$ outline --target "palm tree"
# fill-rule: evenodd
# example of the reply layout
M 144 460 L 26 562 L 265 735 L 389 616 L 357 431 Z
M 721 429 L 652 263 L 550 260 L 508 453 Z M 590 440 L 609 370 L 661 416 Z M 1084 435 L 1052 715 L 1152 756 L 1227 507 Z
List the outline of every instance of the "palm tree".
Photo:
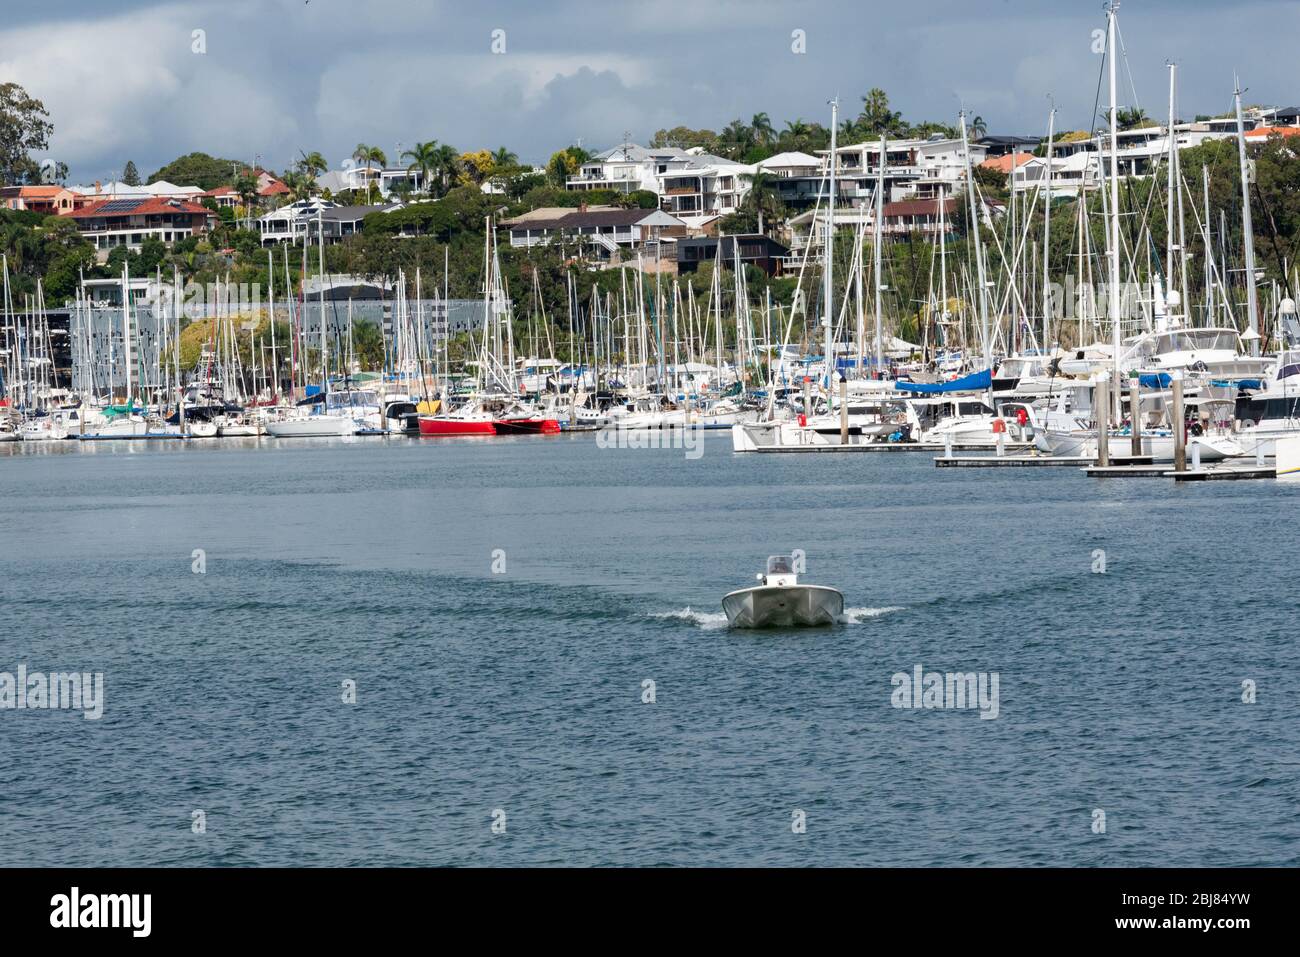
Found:
M 977 115 L 972 118 L 970 124 L 970 128 L 974 138 L 979 139 L 985 136 L 987 132 L 987 124 L 982 116 Z
M 316 187 L 314 179 L 303 172 L 289 171 L 280 179 L 289 190 L 289 198 L 291 202 L 309 198 L 314 194 Z
M 328 169 L 328 163 L 320 152 L 314 151 L 310 153 L 303 154 L 297 163 L 298 170 L 313 178 Z
M 404 151 L 401 158 L 412 160 L 407 169 L 411 172 L 417 169 L 420 171 L 422 188 L 425 192 L 431 192 L 430 185 L 430 172 L 437 168 L 438 162 L 438 145 L 436 140 L 424 142 L 416 142 L 411 149 Z
M 868 133 L 874 135 L 896 132 L 901 122 L 901 114 L 891 110 L 887 93 L 882 89 L 877 87 L 870 90 L 862 96 L 863 106 L 859 119 L 860 126 Z
M 1139 107 L 1118 109 L 1116 116 L 1117 124 L 1120 129 L 1127 130 L 1142 126 L 1149 122 L 1149 118 L 1145 110 Z
M 761 112 L 754 115 L 751 120 L 750 127 L 754 137 L 758 143 L 765 146 L 771 143 L 775 138 L 775 131 L 769 116 L 766 112 Z
M 788 139 L 790 147 L 795 150 L 804 150 L 812 131 L 808 123 L 799 118 L 785 123 L 786 128 L 782 134 L 782 139 Z
M 721 139 L 726 145 L 725 149 L 731 152 L 734 158 L 739 158 L 754 144 L 754 131 L 740 119 L 734 119 L 722 132 Z
M 496 167 L 503 168 L 513 166 L 518 164 L 518 155 L 502 146 L 492 154 L 493 161 Z
M 759 233 L 765 233 L 764 224 L 765 214 L 769 224 L 783 215 L 785 207 L 776 188 L 776 177 L 760 169 L 752 173 L 741 173 L 739 179 L 750 182 L 750 189 L 743 202 L 754 209 L 757 215 L 758 229 Z
M 436 173 L 440 184 L 441 193 L 445 195 L 458 172 L 459 166 L 459 152 L 452 146 L 448 144 L 442 144 L 437 147 L 433 169 Z

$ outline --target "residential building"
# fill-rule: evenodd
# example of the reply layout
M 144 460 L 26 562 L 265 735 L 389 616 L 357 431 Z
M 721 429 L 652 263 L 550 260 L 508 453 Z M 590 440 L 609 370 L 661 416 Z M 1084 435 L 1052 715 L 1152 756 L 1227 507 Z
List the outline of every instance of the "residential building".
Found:
M 748 178 L 756 169 L 724 157 L 706 153 L 701 148 L 683 149 L 673 147 L 649 148 L 627 143 L 598 154 L 580 167 L 579 172 L 566 180 L 566 188 L 573 191 L 610 190 L 625 193 L 644 190 L 659 195 L 661 208 L 674 217 L 696 217 L 728 215 L 737 209 L 750 187 Z
M 59 185 L 34 185 L 0 187 L 0 206 L 13 210 L 23 210 L 41 213 L 48 215 L 62 215 L 70 212 L 76 207 L 77 195 L 67 188 Z
M 501 227 L 509 229 L 511 247 L 529 247 L 559 242 L 587 246 L 597 259 L 620 259 L 623 251 L 655 246 L 663 236 L 686 237 L 686 224 L 680 219 L 660 210 L 606 206 L 544 207 L 501 222 Z
M 570 190 L 611 190 L 626 193 L 642 190 L 660 192 L 658 179 L 662 174 L 691 165 L 693 157 L 689 151 L 674 147 L 648 148 L 633 143 L 626 143 L 597 154 L 589 161 L 581 165 L 577 174 L 567 178 L 566 188 Z
M 661 208 L 673 216 L 728 215 L 736 211 L 751 187 L 752 178 L 756 168 L 720 157 L 702 153 L 693 156 L 689 165 L 671 169 L 658 175 L 658 187 L 655 191 L 660 195 Z
M 974 144 L 983 148 L 990 159 L 1019 153 L 1031 153 L 1043 141 L 1037 137 L 1028 137 L 1009 135 L 987 135 L 974 140 Z
M 312 198 L 288 204 L 264 214 L 256 219 L 263 246 L 283 242 L 315 241 L 323 236 L 325 243 L 337 242 L 360 231 L 365 217 L 371 213 L 401 208 L 400 204 L 344 206 L 322 198 Z
M 697 271 L 702 262 L 715 262 L 726 268 L 734 268 L 738 258 L 742 265 L 755 265 L 771 276 L 779 275 L 790 250 L 784 245 L 772 238 L 761 234 L 740 234 L 734 236 L 689 238 L 677 240 L 676 245 L 677 268 L 679 273 L 689 273 Z
M 82 234 L 95 245 L 100 259 L 105 259 L 112 248 L 123 245 L 136 252 L 147 238 L 156 238 L 169 245 L 178 240 L 205 232 L 214 224 L 216 217 L 209 209 L 195 203 L 174 199 L 150 198 L 144 199 L 107 199 L 92 203 L 66 214 L 75 221 Z

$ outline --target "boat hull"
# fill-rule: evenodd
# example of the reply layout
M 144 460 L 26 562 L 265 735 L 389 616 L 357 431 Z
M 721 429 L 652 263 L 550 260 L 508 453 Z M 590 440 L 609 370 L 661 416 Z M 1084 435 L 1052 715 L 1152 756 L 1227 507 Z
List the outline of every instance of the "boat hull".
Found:
M 489 420 L 460 419 L 451 417 L 421 416 L 419 420 L 419 431 L 422 436 L 490 436 L 498 434 L 494 422 Z
M 555 419 L 537 418 L 522 418 L 497 420 L 493 422 L 496 434 L 552 434 L 559 433 L 561 429 L 559 421 Z
M 288 419 L 268 423 L 266 427 L 267 434 L 276 438 L 322 437 L 332 437 L 351 436 L 357 432 L 358 424 L 355 420 L 338 416 L 324 415 L 314 415 L 296 419 Z
M 812 585 L 794 585 L 790 586 L 762 586 L 738 590 L 725 596 L 722 602 L 730 627 L 737 628 L 816 627 L 835 624 L 842 616 L 844 604 L 842 593 L 835 589 Z

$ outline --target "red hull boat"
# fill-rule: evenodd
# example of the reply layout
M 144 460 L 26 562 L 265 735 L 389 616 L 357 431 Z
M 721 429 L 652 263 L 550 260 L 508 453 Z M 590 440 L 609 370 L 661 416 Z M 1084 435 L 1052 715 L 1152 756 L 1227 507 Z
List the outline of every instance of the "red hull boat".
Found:
M 497 434 L 497 430 L 492 420 L 463 419 L 452 417 L 430 416 L 419 416 L 419 432 L 423 436 L 457 436 L 476 435 L 489 436 Z
M 557 419 L 536 418 L 516 418 L 512 419 L 495 420 L 496 434 L 553 434 L 558 433 L 562 430 Z

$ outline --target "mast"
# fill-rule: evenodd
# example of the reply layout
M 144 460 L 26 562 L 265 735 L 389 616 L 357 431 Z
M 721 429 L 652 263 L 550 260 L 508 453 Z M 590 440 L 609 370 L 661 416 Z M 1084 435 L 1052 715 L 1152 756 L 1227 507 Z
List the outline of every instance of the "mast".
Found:
M 880 143 L 880 153 L 878 165 L 873 231 L 874 237 L 873 263 L 874 271 L 875 347 L 875 365 L 877 374 L 883 379 L 882 304 L 882 260 L 883 214 L 885 180 L 884 173 L 887 157 L 886 135 L 882 132 Z
M 828 167 L 829 194 L 828 199 L 828 214 L 824 247 L 823 279 L 824 283 L 823 311 L 825 330 L 825 353 L 826 385 L 828 400 L 828 409 L 832 404 L 831 399 L 833 376 L 832 341 L 833 331 L 833 242 L 836 182 L 835 177 L 837 154 L 838 98 L 831 100 L 832 113 L 830 153 Z
M 1249 335 L 1251 356 L 1259 356 L 1259 344 L 1252 217 L 1249 193 L 1249 173 L 1242 115 L 1240 82 L 1235 78 L 1234 100 L 1236 117 L 1240 176 L 1243 206 L 1242 212 L 1243 235 Z
M 123 329 L 126 372 L 126 403 L 129 412 L 132 403 L 133 387 L 133 372 L 132 365 L 133 359 L 131 321 L 130 323 L 129 268 L 124 261 L 122 277 L 123 313 L 124 331 Z
M 1109 296 L 1112 327 L 1114 386 L 1109 392 L 1117 403 L 1119 398 L 1121 333 L 1120 326 L 1120 255 L 1118 170 L 1117 95 L 1116 16 L 1119 3 L 1112 0 L 1108 13 L 1108 33 L 1110 124 L 1111 175 L 1110 180 L 1109 228 L 1110 244 L 1110 292 Z M 1110 417 L 1111 407 L 1105 413 Z
M 987 285 L 980 229 L 980 215 L 977 207 L 973 172 L 971 166 L 965 109 L 959 113 L 961 136 L 965 166 L 967 193 L 976 262 L 978 289 L 977 294 L 981 326 L 981 335 L 984 367 L 991 370 L 990 339 L 988 325 Z
M 327 346 L 325 305 L 324 294 L 324 265 L 323 242 L 323 213 L 318 210 L 318 250 L 320 274 L 320 288 L 318 296 L 320 321 L 321 325 L 321 337 L 323 388 L 325 393 L 329 395 L 328 353 Z
M 1167 241 L 1166 246 L 1166 301 L 1173 288 L 1175 241 L 1175 203 L 1178 199 L 1177 160 L 1177 148 L 1175 130 L 1175 89 L 1177 65 L 1171 62 L 1169 66 L 1169 101 L 1168 140 L 1169 152 L 1167 174 L 1167 194 L 1168 198 L 1166 216 Z M 1166 323 L 1170 316 L 1170 309 L 1166 305 Z
M 1043 257 L 1042 261 L 1043 307 L 1041 348 L 1045 354 L 1050 344 L 1049 327 L 1052 303 L 1050 285 L 1050 215 L 1053 197 L 1052 188 L 1053 179 L 1052 156 L 1056 110 L 1053 103 L 1049 116 L 1049 128 L 1045 154 L 1046 172 L 1046 187 L 1044 209 Z M 1014 192 L 1015 176 L 1013 165 L 1012 178 L 1012 188 Z

